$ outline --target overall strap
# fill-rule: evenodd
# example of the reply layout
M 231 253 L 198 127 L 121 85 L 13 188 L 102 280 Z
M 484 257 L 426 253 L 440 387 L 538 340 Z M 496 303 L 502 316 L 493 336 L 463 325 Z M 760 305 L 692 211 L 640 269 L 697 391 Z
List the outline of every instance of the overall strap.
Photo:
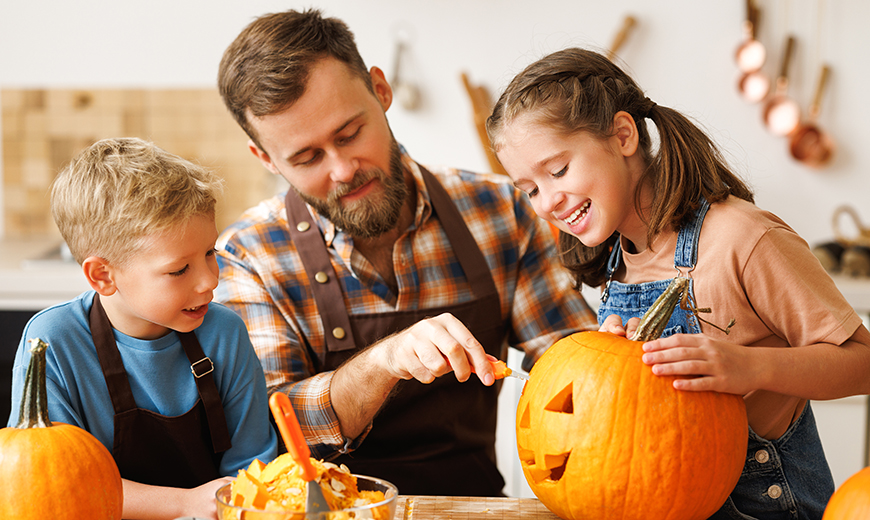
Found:
M 677 240 L 674 258 L 674 267 L 682 274 L 686 274 L 694 269 L 697 262 L 698 249 L 697 247 L 702 225 L 710 204 L 703 196 L 700 201 L 701 204 L 695 212 L 694 219 L 680 229 Z M 681 269 L 687 269 L 686 273 Z
M 609 296 L 610 285 L 614 274 L 619 267 L 621 256 L 621 248 L 619 234 L 608 258 L 606 270 L 606 278 L 605 287 L 601 294 L 600 301 L 605 304 Z

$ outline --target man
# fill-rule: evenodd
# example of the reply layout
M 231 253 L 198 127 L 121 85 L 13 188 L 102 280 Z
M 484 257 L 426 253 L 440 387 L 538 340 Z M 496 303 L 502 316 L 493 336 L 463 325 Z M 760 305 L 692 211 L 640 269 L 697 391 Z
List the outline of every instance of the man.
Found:
M 252 22 L 226 50 L 219 71 L 219 89 L 228 108 L 250 138 L 249 148 L 268 170 L 286 179 L 293 189 L 246 212 L 219 240 L 221 279 L 216 298 L 237 311 L 245 320 L 271 390 L 289 394 L 314 456 L 348 464 L 353 472 L 381 477 L 396 484 L 403 494 L 499 496 L 504 482 L 496 467 L 494 445 L 498 388 L 487 355 L 504 359 L 508 344 L 524 350 L 531 361 L 558 339 L 580 329 L 597 329 L 594 316 L 558 265 L 551 236 L 524 197 L 503 178 L 449 170 L 434 175 L 411 159 L 394 139 L 386 117 L 393 93 L 380 68 L 367 69 L 345 24 L 313 10 L 266 15 Z

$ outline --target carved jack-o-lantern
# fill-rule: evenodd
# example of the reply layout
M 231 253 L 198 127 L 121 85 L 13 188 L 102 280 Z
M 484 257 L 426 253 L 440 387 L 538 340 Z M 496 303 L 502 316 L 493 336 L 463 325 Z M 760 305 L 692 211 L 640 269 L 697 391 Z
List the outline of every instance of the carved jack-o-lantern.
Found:
M 643 343 L 603 332 L 581 332 L 558 341 L 535 363 L 517 406 L 517 446 L 524 474 L 533 492 L 549 509 L 564 519 L 676 519 L 706 519 L 724 503 L 739 479 L 745 460 L 748 435 L 745 406 L 741 396 L 711 392 L 679 391 L 673 388 L 674 377 L 657 376 L 641 360 Z

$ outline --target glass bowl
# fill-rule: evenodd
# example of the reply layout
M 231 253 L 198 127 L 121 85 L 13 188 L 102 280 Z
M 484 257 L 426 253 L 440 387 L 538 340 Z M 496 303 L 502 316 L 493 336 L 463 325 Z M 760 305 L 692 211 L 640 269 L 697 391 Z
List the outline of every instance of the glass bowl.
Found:
M 357 479 L 358 490 L 382 491 L 385 497 L 383 501 L 364 506 L 344 509 L 327 512 L 306 514 L 293 512 L 282 512 L 258 510 L 231 505 L 229 501 L 231 492 L 231 484 L 224 485 L 216 492 L 217 515 L 219 520 L 333 520 L 356 519 L 373 519 L 393 520 L 397 504 L 398 491 L 395 485 L 387 481 L 372 477 L 360 475 L 354 475 Z

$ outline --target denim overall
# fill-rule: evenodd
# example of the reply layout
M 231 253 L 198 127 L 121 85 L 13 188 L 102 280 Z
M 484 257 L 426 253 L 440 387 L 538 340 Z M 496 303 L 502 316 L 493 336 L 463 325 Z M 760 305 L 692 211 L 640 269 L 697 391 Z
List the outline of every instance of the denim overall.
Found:
M 835 488 L 832 476 L 825 457 L 810 404 L 807 402 L 802 413 L 780 438 L 772 441 L 759 437 L 750 426 L 746 462 L 738 484 L 724 505 L 712 516 L 710 520 L 726 520 L 730 519 L 753 520 L 781 519 L 800 520 L 821 519 L 827 502 Z M 618 240 L 608 260 L 607 271 L 608 278 L 598 311 L 599 325 L 608 315 L 619 315 L 625 323 L 629 318 L 641 316 L 672 281 L 665 280 L 633 284 L 625 284 L 611 280 L 621 261 L 621 248 Z M 681 276 L 689 277 L 696 264 L 698 238 L 709 204 L 705 199 L 693 218 L 695 219 L 679 231 L 674 259 L 675 268 Z M 698 318 L 678 304 L 664 330 L 662 337 L 680 333 L 701 333 Z M 690 301 L 694 300 L 692 279 L 689 280 Z

